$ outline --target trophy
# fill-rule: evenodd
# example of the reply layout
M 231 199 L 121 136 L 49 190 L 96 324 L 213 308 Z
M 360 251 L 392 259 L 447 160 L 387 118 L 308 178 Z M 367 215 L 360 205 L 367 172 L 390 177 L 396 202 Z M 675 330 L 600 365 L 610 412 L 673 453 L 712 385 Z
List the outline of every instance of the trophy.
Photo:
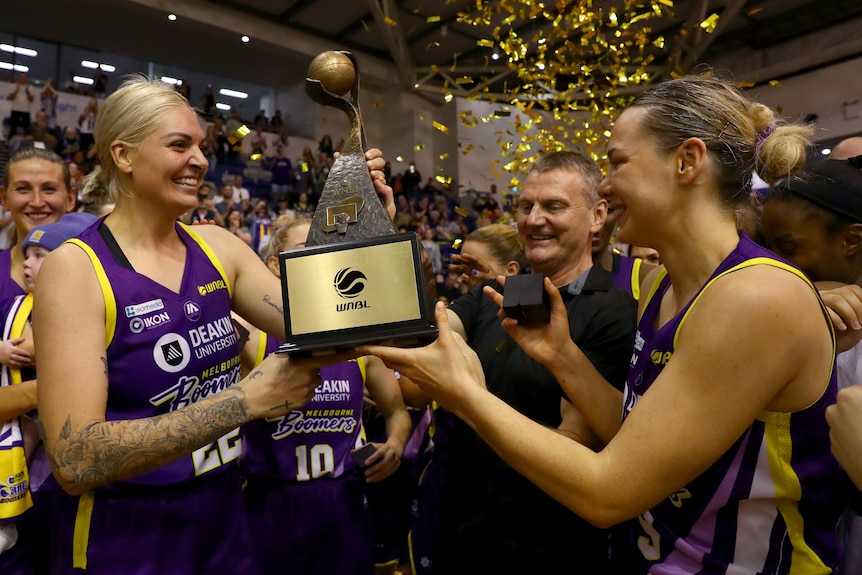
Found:
M 285 321 L 286 343 L 278 350 L 285 353 L 305 355 L 317 352 L 350 348 L 363 343 L 382 343 L 405 346 L 423 344 L 436 338 L 437 330 L 433 320 L 433 306 L 436 296 L 427 254 L 415 233 L 398 234 L 374 187 L 365 160 L 366 142 L 358 103 L 359 75 L 356 59 L 347 51 L 329 51 L 318 55 L 310 64 L 305 91 L 315 103 L 340 109 L 349 117 L 350 131 L 329 173 L 314 214 L 305 247 L 281 252 L 280 260 Z

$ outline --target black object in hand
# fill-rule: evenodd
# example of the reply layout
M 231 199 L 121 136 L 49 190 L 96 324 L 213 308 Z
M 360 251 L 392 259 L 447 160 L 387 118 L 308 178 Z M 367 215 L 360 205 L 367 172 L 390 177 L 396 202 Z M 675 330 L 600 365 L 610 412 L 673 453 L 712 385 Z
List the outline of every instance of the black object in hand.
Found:
M 370 443 L 363 446 L 350 454 L 357 468 L 361 471 L 367 468 L 365 464 L 366 459 L 376 452 L 376 447 Z
M 544 275 L 539 273 L 525 274 L 506 277 L 504 289 L 503 310 L 506 316 L 517 320 L 522 323 L 548 323 L 550 319 L 550 302 L 548 294 L 545 292 L 543 284 Z

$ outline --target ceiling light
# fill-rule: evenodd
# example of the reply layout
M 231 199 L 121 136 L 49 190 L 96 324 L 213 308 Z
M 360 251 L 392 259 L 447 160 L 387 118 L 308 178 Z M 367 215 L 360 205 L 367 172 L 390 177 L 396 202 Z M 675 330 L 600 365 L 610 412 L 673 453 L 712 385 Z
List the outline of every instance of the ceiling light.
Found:
M 180 80 L 177 79 L 172 77 L 166 76 L 162 76 L 161 79 L 162 82 L 173 85 L 177 85 L 180 84 Z
M 100 64 L 99 66 L 103 71 L 108 72 L 113 72 L 117 69 L 112 65 L 106 64 Z
M 492 53 L 491 58 L 491 59 L 495 61 L 499 60 L 500 56 L 499 53 L 497 53 L 496 51 Z
M 99 67 L 99 63 L 87 60 L 82 60 L 81 63 L 82 66 L 89 69 L 95 69 Z
M 219 94 L 240 99 L 246 99 L 248 96 L 248 94 L 244 92 L 229 89 L 223 88 L 219 90 Z
M 171 21 L 175 21 L 177 20 L 177 16 L 174 14 L 168 14 L 167 18 Z
M 827 156 L 831 154 L 832 150 L 829 148 L 825 148 L 821 150 L 821 154 L 825 156 Z
M 28 72 L 30 70 L 27 66 L 8 63 L 6 62 L 0 61 L 0 69 L 7 70 L 12 70 L 24 73 Z
M 216 102 L 216 106 L 219 110 L 228 111 L 232 109 L 229 105 L 219 102 L 217 104 Z
M 94 80 L 92 78 L 80 76 L 73 76 L 73 80 L 74 82 L 88 85 L 92 85 L 94 84 Z
M 249 36 L 245 35 L 241 37 L 241 41 L 244 43 L 248 43 L 250 40 Z
M 7 44 L 0 44 L 0 50 L 7 52 L 14 53 L 21 55 L 33 57 L 37 56 L 38 52 L 35 50 Z

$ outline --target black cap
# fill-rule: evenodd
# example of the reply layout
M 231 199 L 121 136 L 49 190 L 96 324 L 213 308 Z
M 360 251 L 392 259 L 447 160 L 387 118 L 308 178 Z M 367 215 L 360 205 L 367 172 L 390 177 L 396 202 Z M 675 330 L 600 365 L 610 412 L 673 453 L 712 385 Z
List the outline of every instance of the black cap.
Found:
M 779 182 L 775 187 L 775 192 L 782 194 L 788 193 L 803 198 L 820 207 L 857 222 L 862 222 L 862 171 L 845 160 L 827 160 L 819 160 L 807 167 L 799 176 Z

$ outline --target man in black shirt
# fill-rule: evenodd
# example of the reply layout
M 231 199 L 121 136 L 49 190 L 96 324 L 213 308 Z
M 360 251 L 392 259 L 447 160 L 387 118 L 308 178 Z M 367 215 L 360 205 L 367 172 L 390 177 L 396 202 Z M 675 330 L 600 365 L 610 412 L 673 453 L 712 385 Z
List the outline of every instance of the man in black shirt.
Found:
M 433 569 L 435 573 L 520 572 L 608 573 L 608 532 L 589 525 L 510 467 L 462 421 L 457 420 L 452 438 L 448 481 L 442 493 L 440 505 L 442 531 Z M 622 390 L 633 345 L 636 322 L 636 304 L 632 297 L 614 286 L 611 273 L 591 263 L 591 237 L 603 226 L 608 206 L 596 193 L 602 175 L 598 166 L 585 156 L 570 152 L 554 152 L 537 159 L 524 184 L 518 208 L 518 231 L 532 271 L 546 275 L 560 290 L 568 311 L 571 336 L 607 381 Z M 449 322 L 478 354 L 483 366 L 488 389 L 523 414 L 597 450 L 603 446 L 564 395 L 550 371 L 527 356 L 503 330 L 497 315 L 499 307 L 481 294 L 481 285 L 456 299 L 449 308 Z

